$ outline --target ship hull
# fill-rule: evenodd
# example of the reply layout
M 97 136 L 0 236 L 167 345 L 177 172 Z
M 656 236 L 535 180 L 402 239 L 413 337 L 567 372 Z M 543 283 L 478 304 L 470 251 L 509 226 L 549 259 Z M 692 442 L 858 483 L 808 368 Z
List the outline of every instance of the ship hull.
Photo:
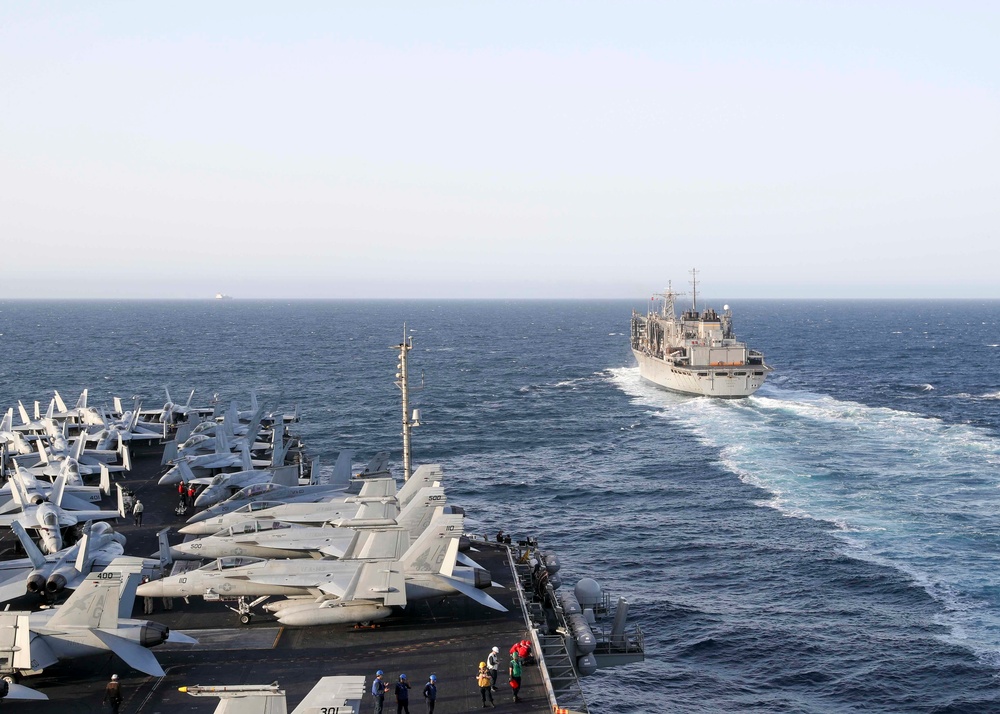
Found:
M 745 398 L 756 392 L 766 379 L 767 368 L 748 366 L 730 367 L 723 370 L 712 367 L 695 367 L 677 366 L 634 349 L 632 350 L 639 364 L 640 376 L 643 380 L 667 390 L 687 395 L 706 396 L 718 398 Z

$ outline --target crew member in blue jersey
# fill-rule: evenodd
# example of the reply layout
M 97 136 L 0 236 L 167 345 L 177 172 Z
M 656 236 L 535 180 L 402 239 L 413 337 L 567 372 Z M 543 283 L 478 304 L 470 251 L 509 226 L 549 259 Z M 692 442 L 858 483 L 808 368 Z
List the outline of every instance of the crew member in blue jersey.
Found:
M 377 670 L 375 679 L 372 684 L 371 693 L 374 699 L 375 705 L 374 710 L 374 714 L 382 714 L 383 710 L 385 694 L 388 690 L 388 685 L 383 679 L 383 670 Z
M 397 714 L 402 714 L 402 712 L 409 714 L 408 704 L 408 700 L 410 685 L 409 685 L 405 674 L 399 674 L 399 680 L 395 686 L 395 694 L 397 701 Z
M 434 710 L 437 692 L 437 680 L 436 675 L 431 674 L 424 688 L 423 693 L 427 707 L 428 714 L 433 714 Z

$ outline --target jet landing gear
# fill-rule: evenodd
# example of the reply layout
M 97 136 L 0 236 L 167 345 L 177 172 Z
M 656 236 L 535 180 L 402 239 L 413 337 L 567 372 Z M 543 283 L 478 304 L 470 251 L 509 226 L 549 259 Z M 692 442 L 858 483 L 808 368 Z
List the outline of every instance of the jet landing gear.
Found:
M 243 596 L 237 598 L 221 599 L 226 607 L 239 615 L 239 619 L 242 624 L 249 625 L 254 614 L 252 609 L 267 600 L 271 596 L 265 595 L 257 598 L 250 602 L 247 601 L 247 597 Z M 229 602 L 236 602 L 235 607 L 227 603 Z

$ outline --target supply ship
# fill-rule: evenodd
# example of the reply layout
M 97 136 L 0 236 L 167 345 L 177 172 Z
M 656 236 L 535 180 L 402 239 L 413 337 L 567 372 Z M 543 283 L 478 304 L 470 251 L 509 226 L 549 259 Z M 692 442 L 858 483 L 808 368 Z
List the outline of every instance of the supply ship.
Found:
M 726 398 L 743 398 L 751 395 L 762 385 L 772 368 L 766 365 L 762 354 L 736 339 L 732 324 L 732 313 L 726 304 L 721 315 L 710 307 L 699 312 L 697 304 L 697 270 L 692 270 L 692 305 L 677 318 L 674 299 L 684 294 L 675 292 L 669 286 L 665 292 L 654 295 L 645 316 L 633 310 L 631 325 L 631 347 L 638 362 L 641 378 L 667 390 L 685 394 Z

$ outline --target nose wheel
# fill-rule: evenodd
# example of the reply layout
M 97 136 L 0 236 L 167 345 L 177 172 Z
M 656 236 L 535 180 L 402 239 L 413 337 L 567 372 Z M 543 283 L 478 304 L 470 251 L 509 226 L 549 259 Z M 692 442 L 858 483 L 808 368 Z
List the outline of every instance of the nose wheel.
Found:
M 235 606 L 229 605 L 225 605 L 239 616 L 239 621 L 243 624 L 248 626 L 251 622 L 254 614 L 252 609 L 267 600 L 270 596 L 265 595 L 257 598 L 252 601 L 248 601 L 246 597 L 240 597 L 235 599 Z

